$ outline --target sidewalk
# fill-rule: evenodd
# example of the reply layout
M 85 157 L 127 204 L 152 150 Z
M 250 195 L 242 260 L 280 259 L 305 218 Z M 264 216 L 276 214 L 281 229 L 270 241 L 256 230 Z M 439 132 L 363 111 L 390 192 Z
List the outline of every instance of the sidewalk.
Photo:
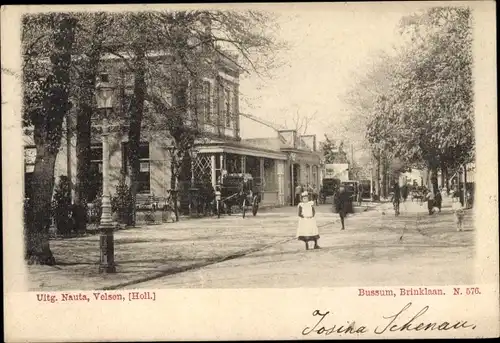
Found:
M 126 229 L 115 232 L 115 259 L 117 266 L 117 274 L 99 274 L 97 261 L 99 261 L 99 235 L 51 241 L 51 248 L 58 264 L 57 266 L 28 266 L 30 290 L 91 289 L 107 289 L 123 287 L 138 282 L 209 265 L 264 249 L 267 247 L 295 239 L 295 233 L 297 222 L 296 207 L 281 207 L 259 213 L 255 217 L 251 216 L 244 219 L 240 215 L 206 218 Z M 318 226 L 330 225 L 338 220 L 338 215 L 331 212 L 330 206 L 324 205 L 318 207 Z

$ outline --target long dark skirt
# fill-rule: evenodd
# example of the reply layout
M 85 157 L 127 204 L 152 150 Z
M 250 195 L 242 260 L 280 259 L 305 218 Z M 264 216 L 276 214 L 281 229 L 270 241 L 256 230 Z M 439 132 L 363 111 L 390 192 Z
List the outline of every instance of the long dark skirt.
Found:
M 318 235 L 314 235 L 316 236 L 299 236 L 298 239 L 299 240 L 306 242 L 319 240 L 320 236 Z

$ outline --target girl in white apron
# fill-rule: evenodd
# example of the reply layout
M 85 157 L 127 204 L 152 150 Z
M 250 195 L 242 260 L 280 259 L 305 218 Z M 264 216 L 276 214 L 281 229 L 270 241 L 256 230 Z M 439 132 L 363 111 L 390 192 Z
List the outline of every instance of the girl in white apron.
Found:
M 314 249 L 320 249 L 320 246 L 318 245 L 318 241 L 320 237 L 315 217 L 315 213 L 314 202 L 309 200 L 308 192 L 304 192 L 301 196 L 301 201 L 298 205 L 298 212 L 299 220 L 297 232 L 297 236 L 298 240 L 304 241 L 306 246 L 306 250 L 310 249 L 309 248 L 309 241 L 314 241 Z

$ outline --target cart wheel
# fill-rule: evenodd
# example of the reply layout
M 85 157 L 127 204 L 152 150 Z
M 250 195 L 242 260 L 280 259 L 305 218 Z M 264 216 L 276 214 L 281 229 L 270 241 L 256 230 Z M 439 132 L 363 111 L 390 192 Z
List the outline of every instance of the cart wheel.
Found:
M 253 216 L 257 216 L 256 215 L 258 211 L 259 204 L 258 201 L 258 197 L 256 196 L 254 196 L 253 201 L 252 208 L 252 212 Z
M 242 208 L 242 214 L 243 218 L 245 218 L 246 208 L 246 199 L 243 199 Z
M 220 218 L 221 212 L 221 210 L 222 204 L 220 200 L 218 200 L 217 203 L 217 210 L 216 208 L 217 214 L 217 218 Z

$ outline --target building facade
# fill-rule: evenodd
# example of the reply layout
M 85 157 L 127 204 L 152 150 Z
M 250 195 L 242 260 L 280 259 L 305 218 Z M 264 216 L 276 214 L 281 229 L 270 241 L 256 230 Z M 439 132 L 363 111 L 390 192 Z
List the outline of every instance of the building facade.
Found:
M 239 69 L 229 61 L 219 61 L 203 79 L 202 84 L 190 89 L 190 101 L 195 98 L 197 104 L 187 109 L 185 125 L 196 125 L 201 134 L 195 145 L 196 154 L 192 154 L 188 163 L 189 175 L 184 174 L 179 183 L 180 192 L 185 193 L 192 184 L 209 180 L 214 187 L 219 181 L 222 173 L 250 173 L 261 187 L 263 203 L 278 206 L 290 204 L 296 184 L 313 184 L 319 187 L 319 154 L 316 150 L 316 136 L 299 137 L 295 131 L 277 129 L 263 123 L 256 117 L 241 114 L 239 110 Z M 140 170 L 138 184 L 138 197 L 165 197 L 171 188 L 171 157 L 172 142 L 167 131 L 160 126 L 147 125 L 147 116 L 161 116 L 161 113 L 154 113 L 153 107 L 146 101 L 144 114 L 146 123 L 141 133 L 140 157 Z M 117 60 L 111 58 L 104 60 L 102 69 L 110 75 L 110 81 L 116 85 L 114 114 L 118 114 L 112 124 L 108 140 L 110 144 L 109 168 L 110 188 L 112 194 L 121 179 L 128 180 L 128 167 L 127 156 L 128 146 L 127 123 L 122 119 L 127 117 L 133 93 L 133 75 Z M 76 154 L 75 113 L 70 113 L 65 125 L 69 127 L 68 135 L 63 139 L 56 161 L 55 174 L 56 182 L 61 175 L 69 176 L 73 186 L 76 182 Z M 90 167 L 91 181 L 88 191 L 90 201 L 99 196 L 102 183 L 102 165 L 103 157 L 99 123 L 98 119 L 93 123 Z M 34 166 L 36 151 L 29 128 L 25 137 L 25 184 L 28 185 Z M 174 101 L 168 85 L 159 86 L 150 80 L 149 91 L 160 95 L 168 103 Z M 262 132 L 263 127 L 270 129 L 268 137 L 252 137 L 252 133 Z M 245 138 L 241 136 L 241 125 L 253 126 L 249 122 L 260 127 L 245 131 Z

